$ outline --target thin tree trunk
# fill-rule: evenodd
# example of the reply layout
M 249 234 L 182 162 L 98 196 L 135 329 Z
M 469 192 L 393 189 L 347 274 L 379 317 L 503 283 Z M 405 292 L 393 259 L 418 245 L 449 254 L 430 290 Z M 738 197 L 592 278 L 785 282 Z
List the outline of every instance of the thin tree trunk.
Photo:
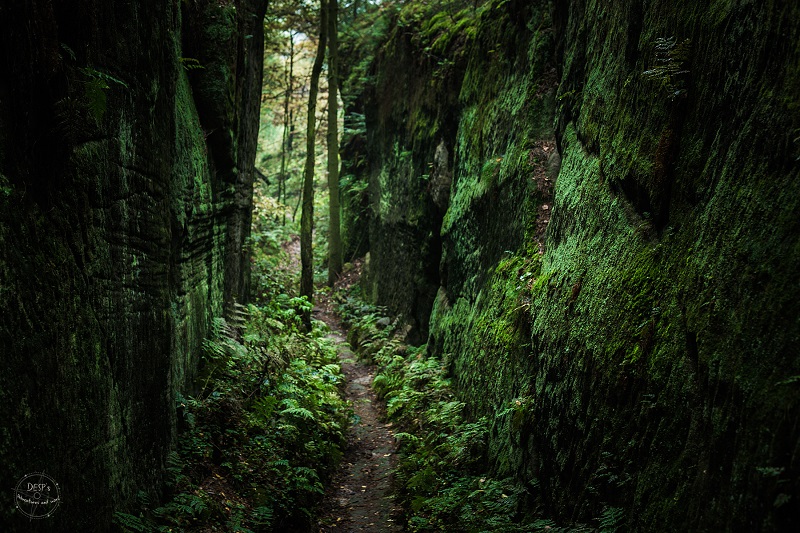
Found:
M 288 72 L 285 79 L 286 83 L 284 103 L 283 131 L 281 149 L 281 164 L 278 185 L 278 200 L 279 204 L 285 205 L 286 201 L 286 160 L 288 148 L 289 122 L 289 102 L 292 89 L 292 77 L 293 41 L 293 36 L 290 32 L 290 64 Z M 286 211 L 284 207 L 283 212 L 282 223 L 285 227 L 286 219 Z
M 303 195 L 302 194 L 298 194 L 297 202 L 293 211 L 292 220 L 295 221 L 297 220 L 297 213 L 300 208 L 302 200 Z
M 292 107 L 290 101 L 289 112 L 289 129 L 287 150 L 290 155 L 293 150 L 293 141 L 295 134 L 294 105 Z M 291 91 L 290 96 L 293 96 L 293 82 L 294 78 L 293 74 L 294 54 L 293 39 L 298 34 L 292 31 L 292 42 L 290 58 L 290 85 Z
M 328 44 L 329 55 L 328 60 L 329 87 L 328 110 L 328 131 L 327 136 L 328 158 L 329 218 L 329 238 L 328 285 L 332 287 L 342 270 L 342 250 L 340 220 L 339 160 L 338 121 L 338 0 L 328 0 L 329 4 L 328 27 L 329 27 Z
M 306 156 L 303 185 L 303 194 L 301 218 L 301 271 L 300 294 L 313 302 L 313 256 L 312 249 L 314 181 L 316 122 L 316 102 L 319 86 L 319 79 L 323 65 L 326 45 L 328 23 L 327 19 L 328 11 L 327 0 L 320 0 L 320 33 L 318 47 L 312 69 L 309 94 L 307 121 Z M 303 317 L 305 324 L 310 327 L 310 314 Z

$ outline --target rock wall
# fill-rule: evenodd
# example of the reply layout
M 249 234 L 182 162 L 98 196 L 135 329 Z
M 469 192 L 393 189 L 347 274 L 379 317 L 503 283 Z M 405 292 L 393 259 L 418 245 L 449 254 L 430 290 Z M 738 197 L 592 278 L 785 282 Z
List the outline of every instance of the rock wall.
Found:
M 367 293 L 372 300 L 404 318 L 409 327 L 410 339 L 422 342 L 426 337 L 431 308 L 439 283 L 439 259 L 441 252 L 439 228 L 446 209 L 459 108 L 458 93 L 466 62 L 465 53 L 473 35 L 467 30 L 472 20 L 469 9 L 459 13 L 456 26 L 451 26 L 451 19 L 444 13 L 429 12 L 425 7 L 411 4 L 391 21 L 386 43 L 376 56 L 371 72 L 376 81 L 359 102 L 363 106 L 366 126 L 366 149 L 356 153 L 366 152 L 366 162 L 344 161 L 344 166 L 368 182 L 370 259 L 366 279 Z M 429 40 L 443 29 L 450 29 L 433 50 L 429 46 Z M 356 240 L 352 235 L 357 228 L 346 228 L 344 232 L 350 242 Z M 440 54 L 446 54 L 453 59 L 442 64 Z M 350 145 L 345 144 L 343 156 L 349 155 Z M 344 221 L 350 219 L 346 202 Z M 419 32 L 406 30 L 419 26 Z
M 135 506 L 137 490 L 157 496 L 167 453 L 174 439 L 176 392 L 189 387 L 198 362 L 199 348 L 213 316 L 222 316 L 226 302 L 246 300 L 248 276 L 246 254 L 256 123 L 252 118 L 260 88 L 263 2 L 187 2 L 156 0 L 132 3 L 85 0 L 76 3 L 16 2 L 1 6 L 0 105 L 0 347 L 3 370 L 0 374 L 0 485 L 11 489 L 28 472 L 44 471 L 60 484 L 61 504 L 50 518 L 31 521 L 14 508 L 14 491 L 0 493 L 0 530 L 107 531 L 114 511 Z M 186 30 L 212 27 L 228 39 L 223 43 Z M 216 91 L 222 83 L 229 98 L 217 100 Z
M 368 120 L 372 202 L 382 210 L 385 197 L 395 220 L 424 220 L 441 239 L 439 286 L 429 325 L 428 349 L 443 358 L 472 414 L 493 416 L 489 459 L 495 471 L 525 480 L 532 495 L 528 512 L 536 508 L 564 523 L 586 523 L 637 531 L 782 531 L 797 525 L 800 493 L 800 354 L 800 280 L 796 266 L 800 255 L 800 140 L 800 7 L 781 3 L 719 1 L 708 5 L 661 2 L 530 2 L 497 0 L 478 7 L 463 56 L 443 50 L 438 57 L 456 65 L 420 104 L 414 90 L 429 71 L 394 68 L 392 83 L 377 86 L 366 105 L 405 117 L 405 129 Z M 420 292 L 418 282 L 397 275 L 398 270 L 425 272 L 436 253 L 408 262 L 409 250 L 422 249 L 419 238 L 381 230 L 385 214 L 370 234 L 372 295 L 404 314 L 408 309 L 385 294 Z M 412 44 L 429 51 L 447 31 L 401 13 L 383 53 Z M 419 207 L 436 203 L 427 182 L 442 138 L 450 158 L 452 181 L 442 222 Z M 407 134 L 420 110 L 427 116 L 454 116 L 452 135 L 430 135 L 411 146 Z M 420 163 L 399 166 L 402 157 Z

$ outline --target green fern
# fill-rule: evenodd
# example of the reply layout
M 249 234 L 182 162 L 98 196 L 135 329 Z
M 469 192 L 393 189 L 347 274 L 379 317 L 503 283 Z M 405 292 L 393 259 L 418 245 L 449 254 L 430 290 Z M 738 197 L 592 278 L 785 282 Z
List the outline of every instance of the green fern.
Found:
M 116 525 L 120 526 L 120 527 L 124 533 L 149 533 L 153 531 L 153 527 L 142 518 L 129 514 L 115 511 L 113 520 Z
M 176 393 L 175 399 L 181 423 L 177 452 L 167 458 L 167 478 L 173 498 L 152 510 L 152 505 L 141 505 L 142 519 L 128 518 L 131 528 L 152 526 L 152 532 L 204 529 L 242 532 L 270 530 L 276 524 L 313 522 L 314 503 L 324 491 L 321 479 L 329 479 L 341 458 L 352 409 L 341 397 L 342 374 L 335 345 L 325 338 L 328 332 L 316 324 L 311 332 L 301 332 L 298 310 L 309 306 L 307 299 L 294 299 L 278 286 L 277 293 L 260 306 L 230 305 L 224 317 L 212 321 L 200 355 L 203 364 L 198 381 L 202 388 L 196 397 Z M 208 486 L 209 473 L 227 484 L 226 491 L 203 492 L 202 487 Z
M 269 423 L 277 407 L 278 401 L 274 396 L 266 396 L 255 401 L 252 408 L 252 418 L 254 425 L 265 426 Z
M 128 85 L 121 80 L 106 73 L 90 67 L 83 67 L 78 70 L 84 75 L 83 83 L 89 111 L 92 116 L 97 122 L 101 122 L 107 108 L 107 97 L 106 92 L 112 85 L 118 85 L 127 89 Z
M 530 504 L 535 496 L 536 479 L 523 485 L 512 479 L 493 478 L 488 467 L 489 429 L 519 430 L 530 416 L 533 398 L 525 396 L 510 399 L 507 407 L 492 419 L 485 417 L 469 421 L 466 404 L 456 399 L 444 362 L 427 355 L 426 346 L 408 347 L 390 335 L 386 336 L 377 328 L 378 314 L 358 317 L 361 307 L 355 299 L 345 301 L 343 312 L 352 325 L 349 337 L 357 341 L 360 357 L 366 353 L 379 367 L 372 386 L 386 402 L 387 416 L 395 425 L 400 458 L 394 473 L 397 488 L 396 499 L 406 510 L 408 531 L 500 531 L 507 532 L 560 531 L 587 532 L 595 529 L 577 525 L 569 529 L 559 528 L 553 521 L 530 515 Z
M 179 61 L 184 69 L 187 71 L 191 71 L 199 69 L 203 69 L 205 68 L 200 62 L 200 61 L 194 58 L 184 57 L 180 57 Z
M 641 73 L 644 78 L 654 80 L 663 84 L 667 89 L 672 100 L 684 95 L 686 91 L 684 84 L 684 76 L 690 72 L 684 67 L 689 59 L 691 40 L 687 39 L 678 42 L 676 36 L 667 38 L 657 38 L 654 47 L 655 56 L 654 61 L 654 67 Z
M 194 494 L 182 492 L 176 495 L 173 499 L 165 505 L 154 510 L 155 516 L 168 517 L 172 517 L 180 523 L 193 520 L 202 516 L 208 508 L 207 504 L 201 496 Z
M 281 415 L 286 416 L 291 416 L 311 421 L 315 420 L 314 414 L 309 410 L 305 408 L 301 407 L 291 407 L 281 411 Z
M 600 533 L 614 533 L 619 530 L 624 518 L 624 511 L 622 508 L 614 507 L 610 507 L 606 506 L 602 512 L 599 521 L 599 529 Z
M 263 529 L 268 527 L 272 525 L 274 512 L 271 507 L 261 506 L 258 507 L 254 508 L 251 514 L 251 518 L 255 526 L 258 526 Z

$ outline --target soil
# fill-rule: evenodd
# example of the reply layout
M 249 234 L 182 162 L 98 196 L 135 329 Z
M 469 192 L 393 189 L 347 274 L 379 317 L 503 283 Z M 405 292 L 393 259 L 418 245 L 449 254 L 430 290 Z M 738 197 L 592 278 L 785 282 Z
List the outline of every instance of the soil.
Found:
M 537 141 L 529 154 L 529 163 L 532 168 L 532 178 L 535 183 L 540 194 L 542 202 L 538 209 L 536 223 L 536 231 L 535 236 L 538 246 L 540 257 L 545 251 L 545 233 L 551 217 L 554 184 L 552 176 L 554 175 L 550 168 L 554 163 L 554 157 L 560 163 L 560 157 L 557 152 L 555 141 Z
M 300 249 L 300 239 L 299 235 L 293 235 L 290 241 L 284 242 L 281 246 L 283 250 L 288 256 L 287 260 L 282 260 L 277 268 L 282 271 L 291 273 L 293 275 L 299 275 L 301 270 Z
M 376 368 L 359 361 L 349 348 L 341 332 L 332 328 L 330 338 L 338 343 L 343 372 L 346 378 L 345 396 L 352 403 L 355 419 L 348 435 L 348 443 L 341 466 L 326 492 L 319 523 L 319 532 L 400 532 L 400 510 L 393 503 L 391 496 L 391 471 L 395 463 L 396 445 L 391 425 L 382 421 L 382 407 L 371 387 Z
M 348 345 L 339 319 L 334 310 L 329 293 L 319 293 L 317 299 L 313 317 L 324 322 L 332 329 L 329 337 L 337 343 L 343 372 L 345 376 L 345 397 L 353 405 L 354 421 L 349 431 L 347 447 L 339 470 L 326 491 L 318 524 L 320 532 L 401 532 L 400 510 L 393 502 L 391 495 L 392 478 L 391 472 L 395 464 L 396 443 L 390 422 L 384 422 L 384 413 L 382 405 L 371 387 L 376 371 L 375 366 L 359 361 Z M 363 260 L 353 262 L 336 283 L 334 290 L 345 289 L 358 282 L 363 266 Z

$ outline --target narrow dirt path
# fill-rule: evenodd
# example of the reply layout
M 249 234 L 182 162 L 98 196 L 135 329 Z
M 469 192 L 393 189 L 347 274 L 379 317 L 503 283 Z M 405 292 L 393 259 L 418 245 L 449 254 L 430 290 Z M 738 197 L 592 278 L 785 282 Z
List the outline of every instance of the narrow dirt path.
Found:
M 319 533 L 342 532 L 394 533 L 402 531 L 399 507 L 395 506 L 390 496 L 391 488 L 391 472 L 395 464 L 396 443 L 390 423 L 382 422 L 382 406 L 371 387 L 376 371 L 375 366 L 361 363 L 350 349 L 343 332 L 339 318 L 334 311 L 329 293 L 317 293 L 313 317 L 326 323 L 332 331 L 328 336 L 337 344 L 342 370 L 345 377 L 345 396 L 353 406 L 355 418 L 348 434 L 348 441 L 340 468 L 327 488 L 317 524 Z M 298 273 L 300 269 L 300 248 L 299 237 L 294 237 L 291 241 L 284 243 L 283 248 L 288 255 L 288 263 L 285 268 Z M 342 289 L 358 282 L 363 266 L 363 259 L 354 261 L 354 266 L 339 279 L 335 288 Z
M 344 338 L 337 319 L 329 311 L 324 304 L 315 312 L 317 318 L 328 323 L 332 331 L 329 336 L 338 344 L 343 373 L 346 379 L 345 396 L 353 405 L 355 419 L 348 436 L 348 444 L 340 468 L 326 492 L 319 523 L 319 532 L 370 532 L 379 533 L 400 531 L 399 512 L 390 497 L 391 481 L 391 471 L 395 462 L 395 440 L 390 423 L 381 422 L 381 406 L 371 386 L 375 373 L 375 367 L 359 362 Z

